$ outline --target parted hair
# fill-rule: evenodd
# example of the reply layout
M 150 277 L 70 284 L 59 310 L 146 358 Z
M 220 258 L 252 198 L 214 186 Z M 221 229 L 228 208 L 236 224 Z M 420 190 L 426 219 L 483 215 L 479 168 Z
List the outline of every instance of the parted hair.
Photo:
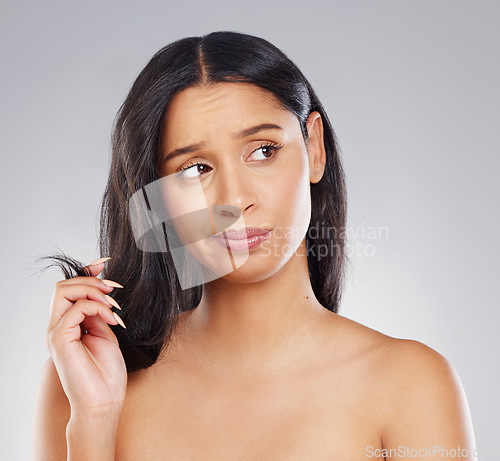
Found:
M 231 31 L 216 31 L 203 36 L 182 38 L 157 51 L 135 80 L 114 121 L 112 135 L 112 161 L 99 212 L 100 222 L 98 246 L 101 257 L 111 256 L 102 272 L 103 278 L 114 280 L 125 286 L 110 293 L 123 308 L 119 313 L 127 326 L 126 330 L 119 326 L 110 325 L 117 338 L 129 372 L 149 367 L 156 362 L 170 340 L 180 313 L 196 307 L 201 298 L 203 285 L 182 290 L 170 252 L 142 252 L 136 244 L 131 226 L 128 206 L 130 197 L 146 185 L 158 179 L 158 162 L 162 123 L 169 103 L 178 92 L 195 85 L 223 82 L 241 82 L 253 84 L 273 94 L 282 107 L 297 116 L 306 145 L 308 141 L 306 122 L 311 111 L 318 111 L 322 117 L 326 155 L 325 171 L 320 181 L 311 185 L 311 218 L 306 238 L 309 274 L 313 290 L 319 302 L 332 312 L 337 312 L 341 298 L 347 260 L 345 248 L 346 190 L 338 143 L 329 118 L 309 82 L 295 64 L 278 48 L 263 38 Z M 59 251 L 45 258 L 62 269 L 65 278 L 90 275 L 85 265 Z M 319 258 L 316 251 L 322 244 L 331 250 Z M 310 233 L 311 226 L 326 228 L 329 232 Z

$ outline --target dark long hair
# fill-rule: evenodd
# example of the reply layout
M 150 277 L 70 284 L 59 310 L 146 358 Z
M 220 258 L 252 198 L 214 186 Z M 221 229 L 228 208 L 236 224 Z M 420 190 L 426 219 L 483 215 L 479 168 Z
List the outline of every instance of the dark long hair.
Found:
M 199 37 L 190 37 L 178 40 L 159 50 L 140 73 L 131 88 L 115 119 L 112 136 L 112 161 L 108 180 L 100 209 L 100 232 L 98 245 L 101 256 L 111 256 L 102 273 L 102 277 L 120 282 L 125 288 L 114 290 L 111 294 L 123 308 L 119 312 L 127 326 L 126 331 L 119 326 L 109 325 L 117 337 L 129 372 L 149 367 L 157 361 L 161 353 L 168 344 L 180 313 L 195 308 L 201 299 L 203 286 L 182 290 L 176 274 L 173 260 L 170 252 L 143 252 L 137 248 L 130 223 L 128 203 L 131 196 L 146 185 L 158 179 L 158 155 L 161 127 L 168 104 L 177 93 L 193 85 L 223 82 L 242 82 L 254 84 L 274 94 L 282 106 L 298 117 L 304 139 L 308 141 L 306 125 L 307 118 L 312 111 L 318 111 L 323 119 L 326 162 L 324 174 L 319 182 L 311 185 L 311 219 L 306 237 L 309 274 L 313 290 L 319 302 L 332 312 L 337 312 L 341 298 L 346 262 L 344 235 L 346 219 L 346 190 L 338 143 L 329 119 L 314 90 L 297 66 L 279 49 L 262 38 L 229 31 L 218 31 Z M 67 279 L 75 275 L 89 275 L 83 264 L 61 253 L 47 257 L 61 267 Z M 328 249 L 326 256 L 320 257 L 316 250 L 323 246 Z M 312 236 L 312 225 L 316 228 Z

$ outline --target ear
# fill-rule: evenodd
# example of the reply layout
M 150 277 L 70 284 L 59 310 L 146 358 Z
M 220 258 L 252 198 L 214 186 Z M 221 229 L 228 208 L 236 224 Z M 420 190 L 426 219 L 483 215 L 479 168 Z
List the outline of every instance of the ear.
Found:
M 324 144 L 323 131 L 323 125 L 321 116 L 318 111 L 313 111 L 309 116 L 306 124 L 309 140 L 307 144 L 307 148 L 309 160 L 310 176 L 310 182 L 315 183 L 319 182 L 323 175 L 326 162 L 326 152 Z

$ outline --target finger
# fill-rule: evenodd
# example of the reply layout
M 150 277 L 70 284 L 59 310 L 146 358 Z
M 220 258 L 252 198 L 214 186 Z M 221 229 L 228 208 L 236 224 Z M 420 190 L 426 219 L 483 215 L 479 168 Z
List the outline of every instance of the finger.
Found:
M 85 320 L 86 316 L 99 316 L 104 322 L 116 325 L 118 322 L 109 308 L 105 305 L 99 302 L 85 299 L 80 299 L 68 310 L 58 324 L 52 329 L 48 331 L 48 344 L 52 347 L 58 348 L 62 343 L 66 344 L 72 341 L 78 341 L 81 337 L 81 331 L 80 324 Z
M 51 304 L 51 309 L 48 329 L 50 329 L 56 326 L 67 311 L 72 307 L 74 303 L 80 299 L 87 299 L 104 303 L 110 307 L 112 307 L 113 303 L 100 289 L 90 284 L 69 284 L 61 285 L 63 284 L 57 286 L 54 291 L 53 300 Z
M 114 288 L 114 287 L 105 283 L 102 279 L 92 276 L 76 276 L 69 279 L 60 280 L 56 283 L 56 287 L 59 286 L 82 284 L 94 286 L 108 293 Z M 115 284 L 117 282 L 110 281 Z
M 90 272 L 92 276 L 97 276 L 103 269 L 105 265 L 105 263 L 111 258 L 107 257 L 109 258 L 101 258 L 93 262 L 86 266 L 85 266 Z
M 116 336 L 109 326 L 101 317 L 97 316 L 86 316 L 82 324 L 87 331 L 87 334 L 98 337 L 107 339 L 115 343 L 115 344 L 119 344 Z

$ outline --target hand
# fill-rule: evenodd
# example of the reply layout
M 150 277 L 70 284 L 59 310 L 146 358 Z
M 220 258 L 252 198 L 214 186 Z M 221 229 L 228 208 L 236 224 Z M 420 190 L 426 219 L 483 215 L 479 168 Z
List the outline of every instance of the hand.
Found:
M 46 337 L 46 343 L 59 376 L 61 383 L 70 403 L 72 412 L 91 415 L 103 415 L 113 412 L 120 412 L 125 396 L 127 384 L 127 371 L 117 338 L 107 323 L 115 325 L 120 323 L 110 309 L 112 305 L 106 295 L 114 289 L 96 277 L 104 267 L 104 262 L 87 266 L 93 276 L 79 276 L 57 282 L 51 299 L 50 316 Z

